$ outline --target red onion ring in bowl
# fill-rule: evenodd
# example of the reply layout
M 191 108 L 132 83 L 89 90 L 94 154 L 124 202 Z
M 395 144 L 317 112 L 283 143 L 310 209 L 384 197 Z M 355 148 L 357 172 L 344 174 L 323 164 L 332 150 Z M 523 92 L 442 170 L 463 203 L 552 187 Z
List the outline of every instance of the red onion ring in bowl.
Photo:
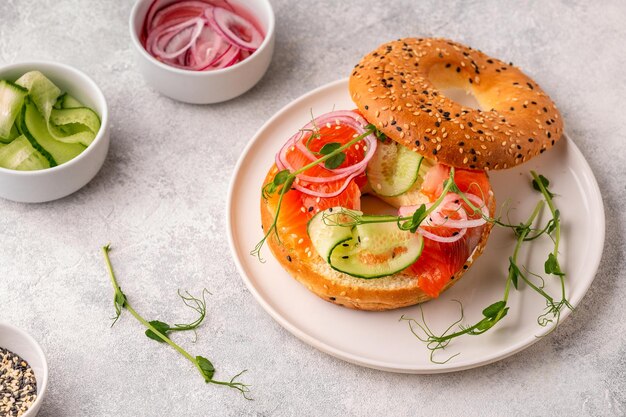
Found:
M 156 42 L 153 49 L 156 56 L 164 60 L 174 59 L 185 53 L 197 40 L 202 30 L 204 23 L 201 19 L 198 18 L 189 20 L 170 28 L 164 28 L 160 27 L 155 30 Z M 168 39 L 164 42 L 158 42 L 164 38 Z
M 225 68 L 232 65 L 237 62 L 238 62 L 240 49 L 236 46 L 230 44 L 228 50 L 217 60 L 212 64 L 212 68 L 216 69 Z
M 263 36 L 252 24 L 242 17 L 232 12 L 220 7 L 216 7 L 211 10 L 204 13 L 211 16 L 210 21 L 216 31 L 226 38 L 230 42 L 234 45 L 246 50 L 253 51 L 257 49 L 261 44 L 263 40 Z
M 187 0 L 189 1 L 176 2 L 156 11 L 151 20 L 146 20 L 149 24 L 148 30 L 154 30 L 157 26 L 171 22 L 179 19 L 188 20 L 192 18 L 202 17 L 204 14 L 206 9 L 214 6 L 210 4 L 199 0 Z

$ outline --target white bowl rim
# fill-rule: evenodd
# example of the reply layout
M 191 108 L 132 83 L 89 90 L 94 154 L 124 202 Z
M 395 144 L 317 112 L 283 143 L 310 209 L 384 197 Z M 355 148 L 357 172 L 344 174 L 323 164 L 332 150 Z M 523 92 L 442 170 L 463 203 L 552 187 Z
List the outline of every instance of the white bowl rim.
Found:
M 22 338 L 26 340 L 35 350 L 40 357 L 43 368 L 43 380 L 36 379 L 37 385 L 40 389 L 37 395 L 36 401 L 32 403 L 22 417 L 31 417 L 31 410 L 43 401 L 44 395 L 47 389 L 49 371 L 46 357 L 39 343 L 27 332 L 9 323 L 0 321 L 0 328 L 6 328 L 13 332 L 17 333 Z M 15 354 L 21 357 L 20 352 L 12 352 Z
M 264 39 L 262 43 L 256 51 L 245 59 L 231 66 L 225 68 L 208 71 L 197 71 L 178 68 L 168 65 L 158 60 L 149 53 L 140 42 L 138 34 L 134 27 L 134 22 L 137 15 L 139 6 L 144 2 L 155 0 L 137 0 L 134 5 L 131 11 L 129 21 L 129 29 L 132 42 L 136 49 L 138 49 L 141 55 L 145 57 L 152 63 L 161 68 L 176 74 L 197 77 L 216 75 L 230 72 L 244 65 L 258 56 L 267 47 L 274 35 L 275 27 L 275 15 L 271 3 L 267 0 L 261 0 L 266 6 L 269 12 L 269 20 L 268 25 Z
M 52 172 L 66 169 L 75 164 L 93 150 L 95 144 L 101 141 L 108 126 L 108 107 L 105 96 L 94 80 L 80 70 L 67 64 L 53 61 L 41 60 L 43 61 L 28 61 L 18 62 L 0 67 L 0 73 L 5 71 L 25 67 L 31 68 L 27 71 L 39 70 L 45 75 L 45 71 L 37 67 L 44 66 L 55 67 L 60 70 L 69 72 L 76 76 L 83 78 L 90 86 L 93 91 L 88 94 L 94 97 L 97 101 L 101 101 L 103 105 L 103 113 L 99 115 L 101 120 L 101 127 L 92 143 L 82 152 L 71 160 L 57 166 L 39 170 L 27 171 L 14 170 L 6 168 L 0 167 L 0 174 L 5 173 L 20 176 L 31 176 L 31 177 L 47 175 Z

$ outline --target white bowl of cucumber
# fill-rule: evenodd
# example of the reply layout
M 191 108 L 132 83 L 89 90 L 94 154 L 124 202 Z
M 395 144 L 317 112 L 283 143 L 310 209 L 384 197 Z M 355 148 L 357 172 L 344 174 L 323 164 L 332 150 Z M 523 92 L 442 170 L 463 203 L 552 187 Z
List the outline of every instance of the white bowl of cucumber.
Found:
M 52 201 L 66 196 L 80 189 L 94 177 L 103 165 L 109 146 L 108 107 L 104 96 L 93 80 L 79 70 L 63 64 L 51 62 L 25 62 L 0 67 L 0 197 L 14 201 L 32 203 Z

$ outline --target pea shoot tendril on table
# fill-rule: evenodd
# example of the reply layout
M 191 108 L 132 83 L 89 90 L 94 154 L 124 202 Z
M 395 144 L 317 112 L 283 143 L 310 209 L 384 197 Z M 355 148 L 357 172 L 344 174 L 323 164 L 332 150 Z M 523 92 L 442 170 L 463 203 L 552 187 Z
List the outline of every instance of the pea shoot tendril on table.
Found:
M 145 333 L 149 338 L 169 345 L 195 366 L 202 376 L 206 383 L 226 386 L 238 390 L 246 399 L 250 400 L 249 393 L 249 385 L 236 381 L 246 370 L 239 373 L 228 381 L 221 381 L 214 379 L 215 368 L 211 361 L 202 356 L 193 356 L 169 338 L 169 333 L 179 331 L 194 331 L 203 321 L 206 315 L 206 305 L 205 296 L 208 292 L 205 288 L 200 299 L 193 296 L 189 293 L 177 292 L 186 306 L 196 311 L 199 315 L 198 319 L 188 324 L 176 324 L 172 326 L 159 320 L 148 321 L 141 316 L 131 305 L 127 297 L 122 291 L 117 281 L 109 256 L 111 249 L 109 244 L 102 248 L 103 253 L 114 291 L 114 298 L 113 302 L 115 311 L 112 326 L 118 321 L 124 308 L 147 329 Z

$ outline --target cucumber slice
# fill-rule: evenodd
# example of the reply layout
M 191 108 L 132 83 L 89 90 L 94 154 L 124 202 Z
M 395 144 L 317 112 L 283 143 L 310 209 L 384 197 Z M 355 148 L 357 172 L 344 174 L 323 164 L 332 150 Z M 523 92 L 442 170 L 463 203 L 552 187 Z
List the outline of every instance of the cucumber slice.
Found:
M 434 161 L 424 157 L 419 168 L 418 178 L 410 189 L 404 193 L 396 196 L 388 197 L 378 195 L 378 198 L 390 205 L 396 208 L 409 205 L 419 205 L 423 203 L 428 203 L 429 201 L 427 197 L 421 193 L 421 189 L 423 181 L 428 171 L 435 165 Z
M 61 96 L 61 90 L 57 87 L 39 71 L 31 71 L 19 78 L 16 83 L 27 89 L 32 100 L 43 117 L 48 129 L 49 136 L 58 141 L 69 144 L 81 144 L 87 147 L 92 143 L 100 127 L 100 119 L 91 109 L 87 109 L 77 100 L 66 93 Z M 75 124 L 76 123 L 84 124 L 91 133 L 83 129 L 59 129 L 57 125 Z
M 55 109 L 63 109 L 78 108 L 85 107 L 83 104 L 73 97 L 66 93 L 63 93 L 57 100 L 53 107 Z
M 369 279 L 392 275 L 405 269 L 417 261 L 422 252 L 424 243 L 421 235 L 399 229 L 395 222 L 363 224 L 356 226 L 353 231 L 353 238 L 336 246 L 331 252 L 330 265 L 334 269 L 352 276 Z M 367 216 L 362 220 L 373 220 L 387 216 Z
M 62 98 L 61 104 L 61 108 L 65 109 L 78 108 L 84 107 L 84 105 L 76 99 L 68 94 L 64 94 Z
M 369 223 L 359 224 L 352 227 L 345 225 L 351 223 L 350 217 L 345 213 L 360 213 L 336 207 L 319 213 L 311 219 L 308 229 L 313 245 L 321 256 L 329 263 L 332 268 L 338 271 L 355 277 L 369 279 L 392 275 L 412 265 L 421 255 L 424 243 L 421 235 L 398 229 L 397 222 L 384 222 L 396 217 L 382 216 L 362 216 L 361 220 Z
M 100 119 L 94 111 L 85 107 L 75 107 L 66 109 L 52 109 L 50 116 L 50 123 L 48 127 L 52 136 L 60 142 L 69 143 L 79 143 L 86 146 L 90 146 L 100 129 Z M 63 100 L 67 100 L 67 93 Z
M 11 142 L 20 135 L 20 133 L 18 129 L 18 125 L 19 117 L 17 117 L 15 122 L 12 126 L 9 135 L 6 137 L 1 137 L 0 135 L 0 143 L 2 143 L 7 144 Z M 21 113 L 21 108 L 20 111 Z
M 64 99 L 67 95 L 67 93 L 62 93 L 57 99 L 54 105 L 53 104 L 53 109 L 61 109 L 63 108 L 62 104 L 64 100 Z
M 21 110 L 28 91 L 20 86 L 5 80 L 0 80 L 0 140 L 6 143 L 10 142 L 9 137 L 13 131 L 14 133 L 13 126 L 16 118 Z
M 349 214 L 358 215 L 362 215 L 362 212 L 347 209 L 339 207 L 335 207 L 318 213 L 310 220 L 307 226 L 307 231 L 317 251 L 323 259 L 330 263 L 330 256 L 333 249 L 339 244 L 348 240 L 352 239 L 352 228 L 345 226 L 332 226 L 338 224 L 347 224 L 350 220 Z
M 51 166 L 62 164 L 74 158 L 86 149 L 83 145 L 77 144 L 62 143 L 55 139 L 50 133 L 46 122 L 33 103 L 27 100 L 23 110 L 21 130 L 32 145 L 36 149 L 49 161 Z
M 366 172 L 369 184 L 374 192 L 379 195 L 391 197 L 399 195 L 409 190 L 415 183 L 419 176 L 419 170 L 423 157 L 415 152 L 396 142 L 391 141 L 384 143 L 379 143 L 375 153 L 368 164 Z
M 83 107 L 79 108 L 57 109 L 53 109 L 51 113 L 50 121 L 54 124 L 58 126 L 72 124 L 81 124 L 85 126 L 95 134 L 100 130 L 100 120 L 97 114 L 93 110 Z
M 63 109 L 78 108 L 85 107 L 83 104 L 73 97 L 66 93 L 63 93 L 57 100 L 53 107 L 55 109 Z
M 80 143 L 88 147 L 93 141 L 100 128 L 100 120 L 96 113 L 90 109 L 82 107 L 83 108 L 52 109 L 50 117 L 50 121 L 49 130 L 53 137 L 58 140 L 65 143 Z
M 43 116 L 46 123 L 48 122 L 52 109 L 58 98 L 61 94 L 61 90 L 39 71 L 32 71 L 25 74 L 16 81 L 17 84 L 27 89 L 32 100 Z
M 33 147 L 25 136 L 21 135 L 9 144 L 7 145 L 3 145 L 0 149 L 0 167 L 17 170 L 38 170 L 48 168 L 50 167 L 48 160 L 39 152 Z
M 94 140 L 96 135 L 86 127 L 82 127 L 82 125 L 74 126 L 66 126 L 58 127 L 51 124 L 48 127 L 50 135 L 56 140 L 63 143 L 72 144 L 81 144 L 88 147 Z

